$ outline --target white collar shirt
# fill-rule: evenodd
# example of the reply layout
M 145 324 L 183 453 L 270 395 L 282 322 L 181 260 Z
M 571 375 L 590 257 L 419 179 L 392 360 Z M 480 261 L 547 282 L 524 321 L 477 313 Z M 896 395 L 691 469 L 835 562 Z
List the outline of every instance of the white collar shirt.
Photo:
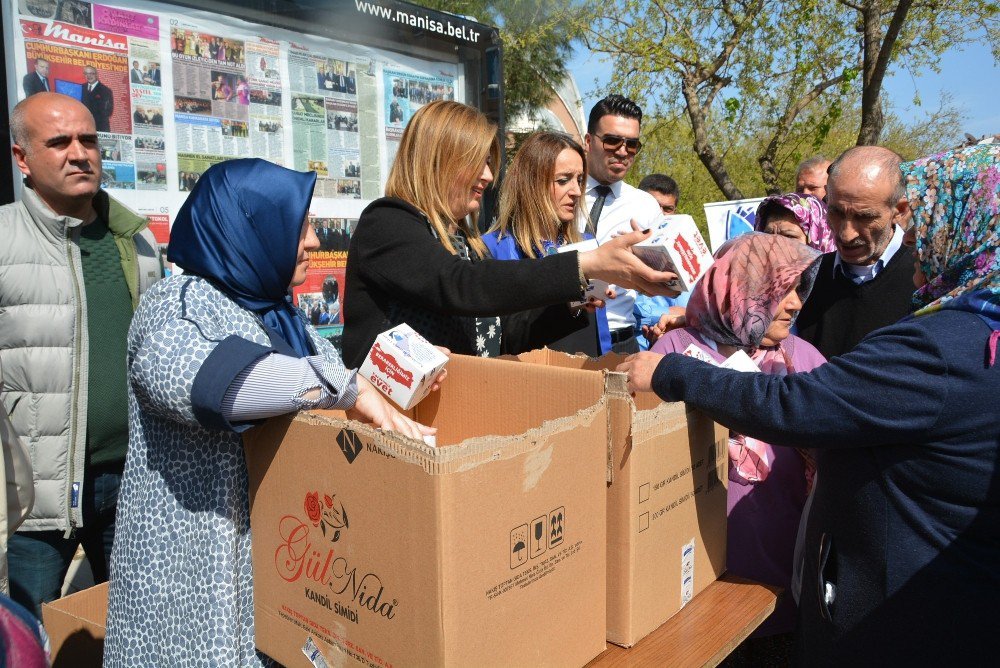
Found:
M 834 254 L 834 278 L 840 271 L 857 285 L 874 279 L 885 267 L 903 244 L 904 230 L 898 225 L 894 225 L 894 232 L 892 238 L 880 257 L 872 266 L 861 266 L 851 265 L 843 262 L 838 251 Z
M 650 228 L 662 214 L 659 204 L 650 194 L 621 181 L 609 185 L 611 193 L 607 195 L 595 232 L 595 236 L 599 243 L 604 243 L 612 238 L 615 233 L 631 231 L 630 220 L 634 219 L 641 229 Z M 615 330 L 627 327 L 635 327 L 633 308 L 636 294 L 634 290 L 618 290 L 618 297 L 607 301 L 606 314 L 610 329 Z M 601 184 L 588 174 L 586 185 L 585 201 L 582 214 L 585 218 L 579 221 L 581 231 L 585 231 L 587 218 L 597 196 L 594 189 Z

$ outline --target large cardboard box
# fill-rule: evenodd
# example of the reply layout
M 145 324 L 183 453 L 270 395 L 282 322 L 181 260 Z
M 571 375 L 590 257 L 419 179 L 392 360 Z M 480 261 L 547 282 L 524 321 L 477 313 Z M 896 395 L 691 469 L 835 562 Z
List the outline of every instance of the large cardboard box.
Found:
M 683 403 L 664 403 L 652 393 L 628 394 L 625 375 L 613 371 L 625 357 L 613 354 L 594 359 L 544 349 L 522 354 L 513 360 L 546 366 L 587 370 L 604 383 L 609 406 L 608 436 L 610 440 L 607 497 L 608 537 L 607 640 L 628 648 L 661 625 L 724 572 L 726 550 L 727 430 Z
M 99 668 L 102 664 L 108 601 L 108 583 L 103 583 L 43 605 L 42 614 L 46 632 L 49 637 L 53 668 Z
M 356 662 L 370 666 L 503 666 L 512 665 L 581 666 L 605 649 L 605 627 L 607 406 L 603 379 L 585 371 L 514 364 L 453 355 L 446 384 L 410 411 L 417 420 L 438 427 L 437 447 L 327 415 L 310 414 L 274 419 L 247 433 L 244 441 L 250 479 L 257 646 L 287 666 L 309 666 L 306 655 L 320 654 L 330 666 Z

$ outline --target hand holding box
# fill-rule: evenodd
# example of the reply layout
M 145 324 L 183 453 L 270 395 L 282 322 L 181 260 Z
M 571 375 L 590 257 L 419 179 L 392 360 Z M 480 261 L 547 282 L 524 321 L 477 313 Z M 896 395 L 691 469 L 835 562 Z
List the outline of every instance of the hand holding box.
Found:
M 428 395 L 435 380 L 448 362 L 447 356 L 404 323 L 378 335 L 358 372 L 390 399 L 404 410 L 411 408 Z

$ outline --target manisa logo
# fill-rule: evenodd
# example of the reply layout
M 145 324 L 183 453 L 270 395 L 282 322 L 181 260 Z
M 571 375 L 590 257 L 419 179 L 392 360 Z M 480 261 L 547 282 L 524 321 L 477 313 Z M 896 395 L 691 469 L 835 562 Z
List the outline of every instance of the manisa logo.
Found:
M 394 619 L 399 600 L 390 598 L 380 577 L 373 573 L 359 573 L 358 567 L 350 567 L 346 558 L 337 556 L 334 545 L 349 526 L 346 508 L 337 499 L 336 495 L 307 492 L 303 507 L 306 514 L 306 521 L 295 515 L 286 515 L 280 520 L 278 528 L 280 541 L 275 553 L 275 567 L 280 577 L 288 582 L 302 582 L 314 586 L 319 590 L 328 589 L 333 595 L 350 597 L 350 602 L 388 619 Z M 329 608 L 329 599 L 307 586 L 306 596 Z M 337 603 L 338 613 L 357 623 L 357 615 L 354 611 Z M 315 545 L 310 527 L 321 530 L 323 538 Z

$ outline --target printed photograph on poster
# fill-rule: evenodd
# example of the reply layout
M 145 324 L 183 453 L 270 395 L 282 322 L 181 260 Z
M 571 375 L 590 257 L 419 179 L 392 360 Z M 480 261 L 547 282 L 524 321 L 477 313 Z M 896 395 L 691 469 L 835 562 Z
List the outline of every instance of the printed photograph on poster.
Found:
M 282 124 L 280 121 L 266 120 L 257 120 L 257 128 L 259 132 L 270 133 L 280 133 L 282 130 Z
M 56 21 L 69 23 L 85 27 L 92 27 L 92 19 L 91 4 L 83 0 L 19 0 L 18 6 L 21 14 L 44 19 L 52 19 Z
M 280 108 L 283 93 L 279 90 L 273 90 L 257 89 L 251 88 L 249 95 L 250 95 L 250 103 Z
M 181 192 L 189 192 L 194 186 L 202 174 L 211 166 L 225 160 L 225 156 L 206 154 L 181 154 L 179 153 L 177 157 L 178 161 L 178 187 Z
M 454 100 L 454 78 L 402 72 L 386 69 L 383 73 L 384 80 L 386 121 L 389 126 L 403 128 L 415 112 L 425 104 L 439 100 Z
M 346 253 L 349 247 L 352 229 L 352 224 L 350 220 L 338 218 L 314 218 L 310 221 L 313 226 L 320 243 L 319 251 L 338 252 Z
M 137 136 L 134 140 L 134 146 L 137 151 L 163 152 L 165 148 L 165 143 L 163 137 L 151 137 Z
M 118 189 L 135 190 L 136 172 L 134 164 L 105 161 L 102 166 L 102 171 L 101 184 L 104 189 Z
M 279 48 L 278 42 L 262 39 L 258 41 L 247 41 L 245 45 L 246 53 L 247 73 L 252 84 L 280 85 L 280 73 L 278 68 Z
M 171 33 L 171 53 L 173 57 L 182 60 L 199 61 L 203 64 L 217 63 L 242 68 L 244 64 L 244 44 L 242 40 L 229 39 L 219 36 L 193 30 L 178 28 L 172 28 Z
M 322 98 L 296 94 L 292 95 L 292 109 L 293 117 L 299 116 L 304 120 L 312 122 L 325 122 L 325 108 Z
M 175 96 L 174 101 L 174 109 L 175 113 L 179 113 L 211 116 L 211 100 L 180 96 Z
M 162 131 L 163 123 L 162 106 L 156 105 L 154 106 L 136 106 L 133 112 L 133 122 L 136 129 L 136 133 L 139 134 L 145 125 L 149 129 L 156 129 Z
M 98 132 L 132 133 L 129 99 L 128 52 L 127 37 L 94 31 L 87 28 L 55 22 L 51 23 L 22 19 L 20 23 L 29 71 L 21 79 L 23 94 L 27 96 L 43 91 L 53 91 L 68 95 L 82 102 L 93 114 Z
M 166 164 L 162 162 L 155 162 L 147 163 L 139 162 L 137 166 L 137 173 L 136 186 L 138 190 L 166 190 L 167 186 Z
M 129 72 L 130 79 L 130 83 L 134 85 L 145 85 L 157 87 L 161 87 L 161 75 L 159 62 L 154 60 L 141 60 L 134 57 L 131 63 L 131 68 Z
M 321 93 L 339 93 L 353 96 L 356 95 L 356 69 L 353 63 L 341 60 L 329 59 L 319 59 L 316 64 L 316 90 Z
M 245 138 L 249 136 L 248 124 L 244 121 L 239 121 L 224 119 L 221 122 L 221 131 L 223 136 L 226 137 Z
M 358 119 L 356 111 L 349 112 L 347 111 L 333 111 L 328 109 L 327 124 L 328 129 L 337 131 L 358 133 Z
M 101 156 L 103 162 L 125 162 L 130 163 L 134 162 L 133 140 L 131 135 L 115 134 L 103 134 L 99 136 L 99 145 Z
M 351 235 L 356 219 L 316 217 L 311 216 L 310 221 L 320 241 L 320 248 L 310 254 L 310 264 L 305 283 L 293 289 L 293 302 L 325 338 L 329 339 L 336 347 L 340 347 L 343 325 L 343 299 L 345 287 L 346 257 Z

